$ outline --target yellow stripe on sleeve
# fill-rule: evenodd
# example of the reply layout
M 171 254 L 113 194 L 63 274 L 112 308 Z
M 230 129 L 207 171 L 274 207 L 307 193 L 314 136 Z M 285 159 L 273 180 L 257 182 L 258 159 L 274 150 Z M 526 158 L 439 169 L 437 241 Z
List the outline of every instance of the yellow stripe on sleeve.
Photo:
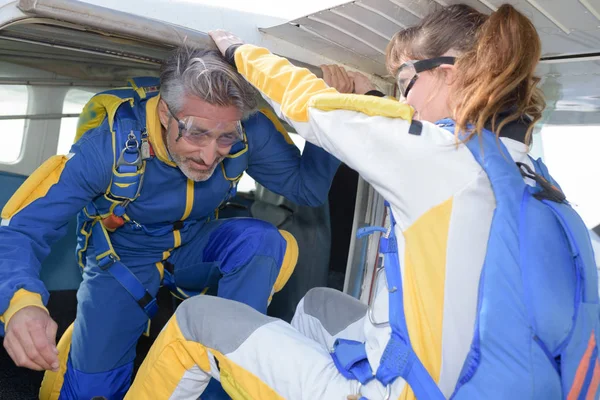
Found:
M 308 122 L 308 103 L 310 98 L 318 94 L 327 93 L 337 93 L 335 89 L 328 87 L 322 79 L 318 78 L 307 69 L 295 67 L 286 59 L 273 55 L 266 49 L 247 44 L 241 46 L 236 50 L 235 59 L 238 71 L 252 84 L 269 98 L 280 105 L 282 114 L 287 118 L 299 122 Z

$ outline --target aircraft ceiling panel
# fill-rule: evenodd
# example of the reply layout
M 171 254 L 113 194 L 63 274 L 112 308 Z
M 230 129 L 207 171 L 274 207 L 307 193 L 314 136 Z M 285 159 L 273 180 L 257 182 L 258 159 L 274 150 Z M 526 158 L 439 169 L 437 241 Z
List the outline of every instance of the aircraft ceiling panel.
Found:
M 467 3 L 484 12 L 490 12 L 507 0 L 360 0 L 348 3 L 294 20 L 288 23 L 330 42 L 328 47 L 336 46 L 346 50 L 363 51 L 363 54 L 380 64 L 384 64 L 386 42 L 396 31 L 416 23 L 428 12 L 442 5 L 457 3 Z M 508 0 L 518 9 L 531 18 L 542 39 L 543 57 L 547 57 L 600 52 L 600 0 Z M 266 33 L 317 52 L 321 50 L 315 41 L 307 40 L 307 35 L 295 35 L 296 30 L 281 29 L 285 24 L 261 30 Z M 314 21 L 325 21 L 325 26 Z M 365 72 L 378 73 L 373 69 Z M 336 61 L 343 62 L 343 58 Z
M 385 76 L 387 73 L 383 62 L 374 60 L 362 54 L 350 50 L 326 37 L 298 24 L 284 24 L 269 29 L 269 34 L 278 37 L 295 37 L 298 41 L 292 43 L 297 44 L 301 43 L 303 47 L 318 54 L 323 54 L 337 62 L 350 66 L 354 68 L 381 76 Z
M 600 115 L 600 98 L 596 92 L 600 82 L 600 0 L 357 0 L 273 27 L 261 31 L 319 54 L 323 54 L 335 61 L 393 81 L 393 77 L 385 71 L 385 50 L 387 43 L 396 32 L 419 21 L 427 13 L 441 6 L 458 3 L 467 3 L 482 12 L 490 13 L 503 3 L 509 2 L 531 19 L 539 33 L 542 43 L 542 59 L 537 72 L 543 78 L 542 87 L 547 97 L 549 110 L 555 110 L 552 117 L 553 123 L 570 123 L 600 119 L 600 117 L 590 117 L 591 113 Z

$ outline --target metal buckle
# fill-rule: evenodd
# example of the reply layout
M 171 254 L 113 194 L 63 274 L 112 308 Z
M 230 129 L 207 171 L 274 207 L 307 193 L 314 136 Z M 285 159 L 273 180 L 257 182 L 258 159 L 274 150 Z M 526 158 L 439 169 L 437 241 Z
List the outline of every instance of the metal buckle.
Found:
M 136 137 L 132 131 L 128 134 L 128 139 L 126 142 L 125 147 L 121 150 L 119 158 L 117 162 L 117 167 L 124 165 L 127 166 L 134 166 L 139 167 L 142 163 L 142 157 L 139 150 L 139 143 Z M 134 152 L 136 155 L 136 159 L 132 162 L 126 161 L 124 157 L 125 153 L 133 154 Z
M 386 386 L 385 393 L 383 399 L 384 400 L 389 400 L 391 395 L 391 385 L 389 384 L 387 385 Z M 358 384 L 357 395 L 359 399 L 363 398 L 362 391 L 361 392 L 362 386 L 363 386 L 361 382 L 358 382 Z
M 110 254 L 100 260 L 98 260 L 98 266 L 102 271 L 106 271 L 107 270 L 118 261 L 118 259 L 114 254 Z

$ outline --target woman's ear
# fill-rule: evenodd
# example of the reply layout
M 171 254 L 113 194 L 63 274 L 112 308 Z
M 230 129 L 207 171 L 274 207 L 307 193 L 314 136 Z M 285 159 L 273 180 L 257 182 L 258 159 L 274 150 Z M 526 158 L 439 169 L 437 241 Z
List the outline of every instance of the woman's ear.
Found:
M 456 68 L 455 65 L 449 64 L 442 64 L 442 65 L 438 67 L 438 68 L 444 72 L 444 76 L 445 76 L 444 80 L 447 85 L 452 85 L 455 79 Z

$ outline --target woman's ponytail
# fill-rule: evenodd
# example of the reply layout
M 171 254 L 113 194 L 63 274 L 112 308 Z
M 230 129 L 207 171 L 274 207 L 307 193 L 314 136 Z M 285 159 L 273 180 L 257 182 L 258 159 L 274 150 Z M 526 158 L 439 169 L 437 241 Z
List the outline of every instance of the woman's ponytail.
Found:
M 525 115 L 529 116 L 534 123 L 540 120 L 545 104 L 542 94 L 537 85 L 540 79 L 533 75 L 541 54 L 541 43 L 535 28 L 530 20 L 516 10 L 513 6 L 505 4 L 490 16 L 477 32 L 477 41 L 473 47 L 458 59 L 456 66 L 456 79 L 453 85 L 453 99 L 452 107 L 458 131 L 466 132 L 468 123 L 474 125 L 474 130 L 470 132 L 471 136 L 481 131 L 488 121 L 492 122 L 492 130 L 498 135 L 504 125 Z M 497 125 L 496 118 L 499 113 L 508 111 L 509 115 Z M 533 124 L 531 124 L 528 134 L 528 141 L 531 135 Z

